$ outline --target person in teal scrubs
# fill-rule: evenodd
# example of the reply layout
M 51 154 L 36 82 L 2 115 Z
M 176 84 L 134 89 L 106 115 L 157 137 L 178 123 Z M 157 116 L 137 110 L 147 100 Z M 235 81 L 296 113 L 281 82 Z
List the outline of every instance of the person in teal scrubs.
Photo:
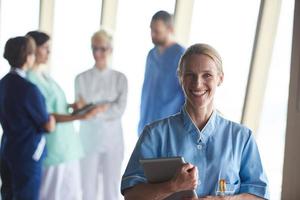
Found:
M 188 48 L 181 58 L 178 68 L 179 79 L 185 94 L 185 104 L 179 113 L 146 126 L 134 149 L 122 179 L 121 191 L 127 200 L 136 199 L 150 200 L 154 199 L 158 200 L 162 200 L 176 192 L 187 190 L 195 190 L 200 200 L 222 200 L 232 199 L 243 200 L 269 199 L 268 181 L 264 170 L 262 164 L 259 153 L 252 131 L 243 125 L 236 123 L 224 118 L 215 108 L 213 103 L 216 90 L 218 86 L 222 84 L 224 75 L 222 67 L 222 62 L 220 57 L 216 50 L 210 46 L 205 44 L 195 44 Z M 182 156 L 187 163 L 181 167 L 171 180 L 160 183 L 148 183 L 139 160 L 147 158 L 172 157 L 175 156 Z
M 64 93 L 60 86 L 44 71 L 43 64 L 47 63 L 49 52 L 49 41 L 50 37 L 45 33 L 36 31 L 31 31 L 27 35 L 33 38 L 37 46 L 36 53 L 36 61 L 33 68 L 27 72 L 27 77 L 30 81 L 38 86 L 45 98 L 48 112 L 53 114 L 57 122 L 56 130 L 51 134 L 46 136 L 46 144 L 48 151 L 46 159 L 45 157 L 40 199 L 43 200 L 53 199 L 58 200 L 75 200 L 80 199 L 81 193 L 79 160 L 82 156 L 83 152 L 80 139 L 79 134 L 74 131 L 73 120 L 87 119 L 97 113 L 95 109 L 87 113 L 78 115 L 71 115 L 68 111 L 68 104 Z

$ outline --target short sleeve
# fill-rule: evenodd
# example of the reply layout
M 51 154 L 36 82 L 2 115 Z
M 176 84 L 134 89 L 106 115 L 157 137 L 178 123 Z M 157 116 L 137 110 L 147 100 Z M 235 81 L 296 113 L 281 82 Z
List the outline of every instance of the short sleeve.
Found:
M 240 192 L 238 193 L 247 193 L 252 194 L 265 199 L 269 199 L 268 182 L 265 172 L 264 172 L 262 164 L 257 145 L 254 138 L 252 133 L 251 134 L 251 131 L 248 139 L 245 145 L 242 155 L 240 174 L 241 182 L 240 188 Z
M 125 190 L 134 186 L 141 183 L 146 183 L 147 181 L 146 177 L 145 176 L 144 171 L 140 163 L 139 162 L 140 159 L 157 157 L 156 153 L 154 151 L 155 147 L 153 147 L 155 143 L 151 137 L 150 133 L 150 129 L 146 126 L 136 145 L 132 154 L 129 161 L 124 174 L 122 178 L 121 185 L 121 192 L 123 195 Z
M 44 125 L 48 122 L 49 118 L 49 114 L 47 112 L 46 107 L 45 100 L 38 88 L 36 86 L 32 86 L 34 87 L 29 88 L 25 98 L 25 108 L 29 116 L 33 122 L 36 128 L 39 132 L 45 132 L 44 127 Z

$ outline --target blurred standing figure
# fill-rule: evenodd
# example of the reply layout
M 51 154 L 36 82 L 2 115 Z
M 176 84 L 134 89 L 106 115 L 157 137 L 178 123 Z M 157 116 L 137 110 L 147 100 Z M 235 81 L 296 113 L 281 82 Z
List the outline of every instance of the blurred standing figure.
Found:
M 142 91 L 140 110 L 140 119 L 138 127 L 138 134 L 140 135 L 145 125 L 173 114 L 179 112 L 184 102 L 184 96 L 177 77 L 176 71 L 179 60 L 185 49 L 173 40 L 173 20 L 171 15 L 165 11 L 157 11 L 152 18 L 150 27 L 151 29 L 151 33 L 152 41 L 155 46 L 148 54 L 146 62 L 146 66 Z
M 50 51 L 49 50 L 49 43 L 50 37 L 45 33 L 37 31 L 30 31 L 27 35 L 34 39 L 37 46 L 35 54 L 36 56 L 36 60 L 32 69 L 28 71 L 27 75 L 29 80 L 38 86 L 45 98 L 48 112 L 53 114 L 57 122 L 56 130 L 46 137 L 46 144 L 48 151 L 48 153 L 44 163 L 43 175 L 41 189 L 40 200 L 80 200 L 82 195 L 81 190 L 81 185 L 79 159 L 83 156 L 82 147 L 80 141 L 79 134 L 75 132 L 72 121 L 76 120 L 89 118 L 95 114 L 95 110 L 89 112 L 83 115 L 71 115 L 68 111 L 68 104 L 64 93 L 60 86 L 45 71 L 45 64 L 47 63 Z
M 120 193 L 119 189 L 121 176 L 121 168 L 123 157 L 123 138 L 121 122 L 121 118 L 125 110 L 127 98 L 127 80 L 124 74 L 114 70 L 109 67 L 109 59 L 112 52 L 112 36 L 102 29 L 93 35 L 91 39 L 93 56 L 95 61 L 94 67 L 78 75 L 75 82 L 75 92 L 77 100 L 85 102 L 88 104 L 92 103 L 97 105 L 98 113 L 94 118 L 85 121 L 81 121 L 80 126 L 80 134 L 82 143 L 84 148 L 85 156 L 81 162 L 81 168 L 83 192 L 83 200 L 96 200 L 99 186 L 98 181 L 99 175 L 102 175 L 103 197 L 104 200 L 115 200 L 119 199 Z
M 45 140 L 43 133 L 52 131 L 55 127 L 55 120 L 53 116 L 49 116 L 46 110 L 45 100 L 38 88 L 33 84 L 26 80 L 26 70 L 33 65 L 35 58 L 34 54 L 35 50 L 35 46 L 33 41 L 26 37 L 16 37 L 8 40 L 5 46 L 4 57 L 9 63 L 11 67 L 11 71 L 0 81 L 0 121 L 3 128 L 3 134 L 1 142 L 0 161 L 0 171 L 2 183 L 1 190 L 1 194 L 2 200 L 39 200 L 39 191 L 41 179 L 42 163 L 46 153 L 45 148 Z

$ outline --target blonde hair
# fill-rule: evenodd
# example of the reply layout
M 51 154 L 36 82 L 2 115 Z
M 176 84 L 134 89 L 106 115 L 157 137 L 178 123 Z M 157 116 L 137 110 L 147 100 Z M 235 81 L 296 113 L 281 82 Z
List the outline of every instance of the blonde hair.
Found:
M 217 68 L 220 73 L 224 74 L 222 65 L 222 61 L 221 57 L 217 51 L 211 46 L 207 44 L 199 43 L 198 43 L 189 47 L 184 53 L 181 57 L 179 63 L 177 70 L 179 76 L 181 76 L 183 71 L 184 64 L 187 59 L 193 55 L 198 54 L 200 54 L 208 56 L 215 62 Z
M 111 48 L 112 46 L 113 39 L 111 34 L 107 31 L 103 29 L 102 29 L 98 31 L 93 34 L 91 38 L 91 40 L 92 44 L 95 39 L 100 39 L 104 40 L 108 43 Z

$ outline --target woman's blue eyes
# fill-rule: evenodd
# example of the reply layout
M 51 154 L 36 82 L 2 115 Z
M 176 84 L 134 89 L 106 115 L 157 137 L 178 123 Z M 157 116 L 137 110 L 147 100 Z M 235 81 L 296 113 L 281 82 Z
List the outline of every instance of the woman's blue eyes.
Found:
M 207 78 L 208 78 L 212 76 L 211 74 L 204 74 L 204 77 Z
M 197 76 L 197 74 L 190 73 L 186 73 L 185 76 L 192 77 L 192 78 L 196 78 Z M 208 78 L 212 77 L 212 75 L 208 73 L 206 73 L 201 76 L 204 78 Z

